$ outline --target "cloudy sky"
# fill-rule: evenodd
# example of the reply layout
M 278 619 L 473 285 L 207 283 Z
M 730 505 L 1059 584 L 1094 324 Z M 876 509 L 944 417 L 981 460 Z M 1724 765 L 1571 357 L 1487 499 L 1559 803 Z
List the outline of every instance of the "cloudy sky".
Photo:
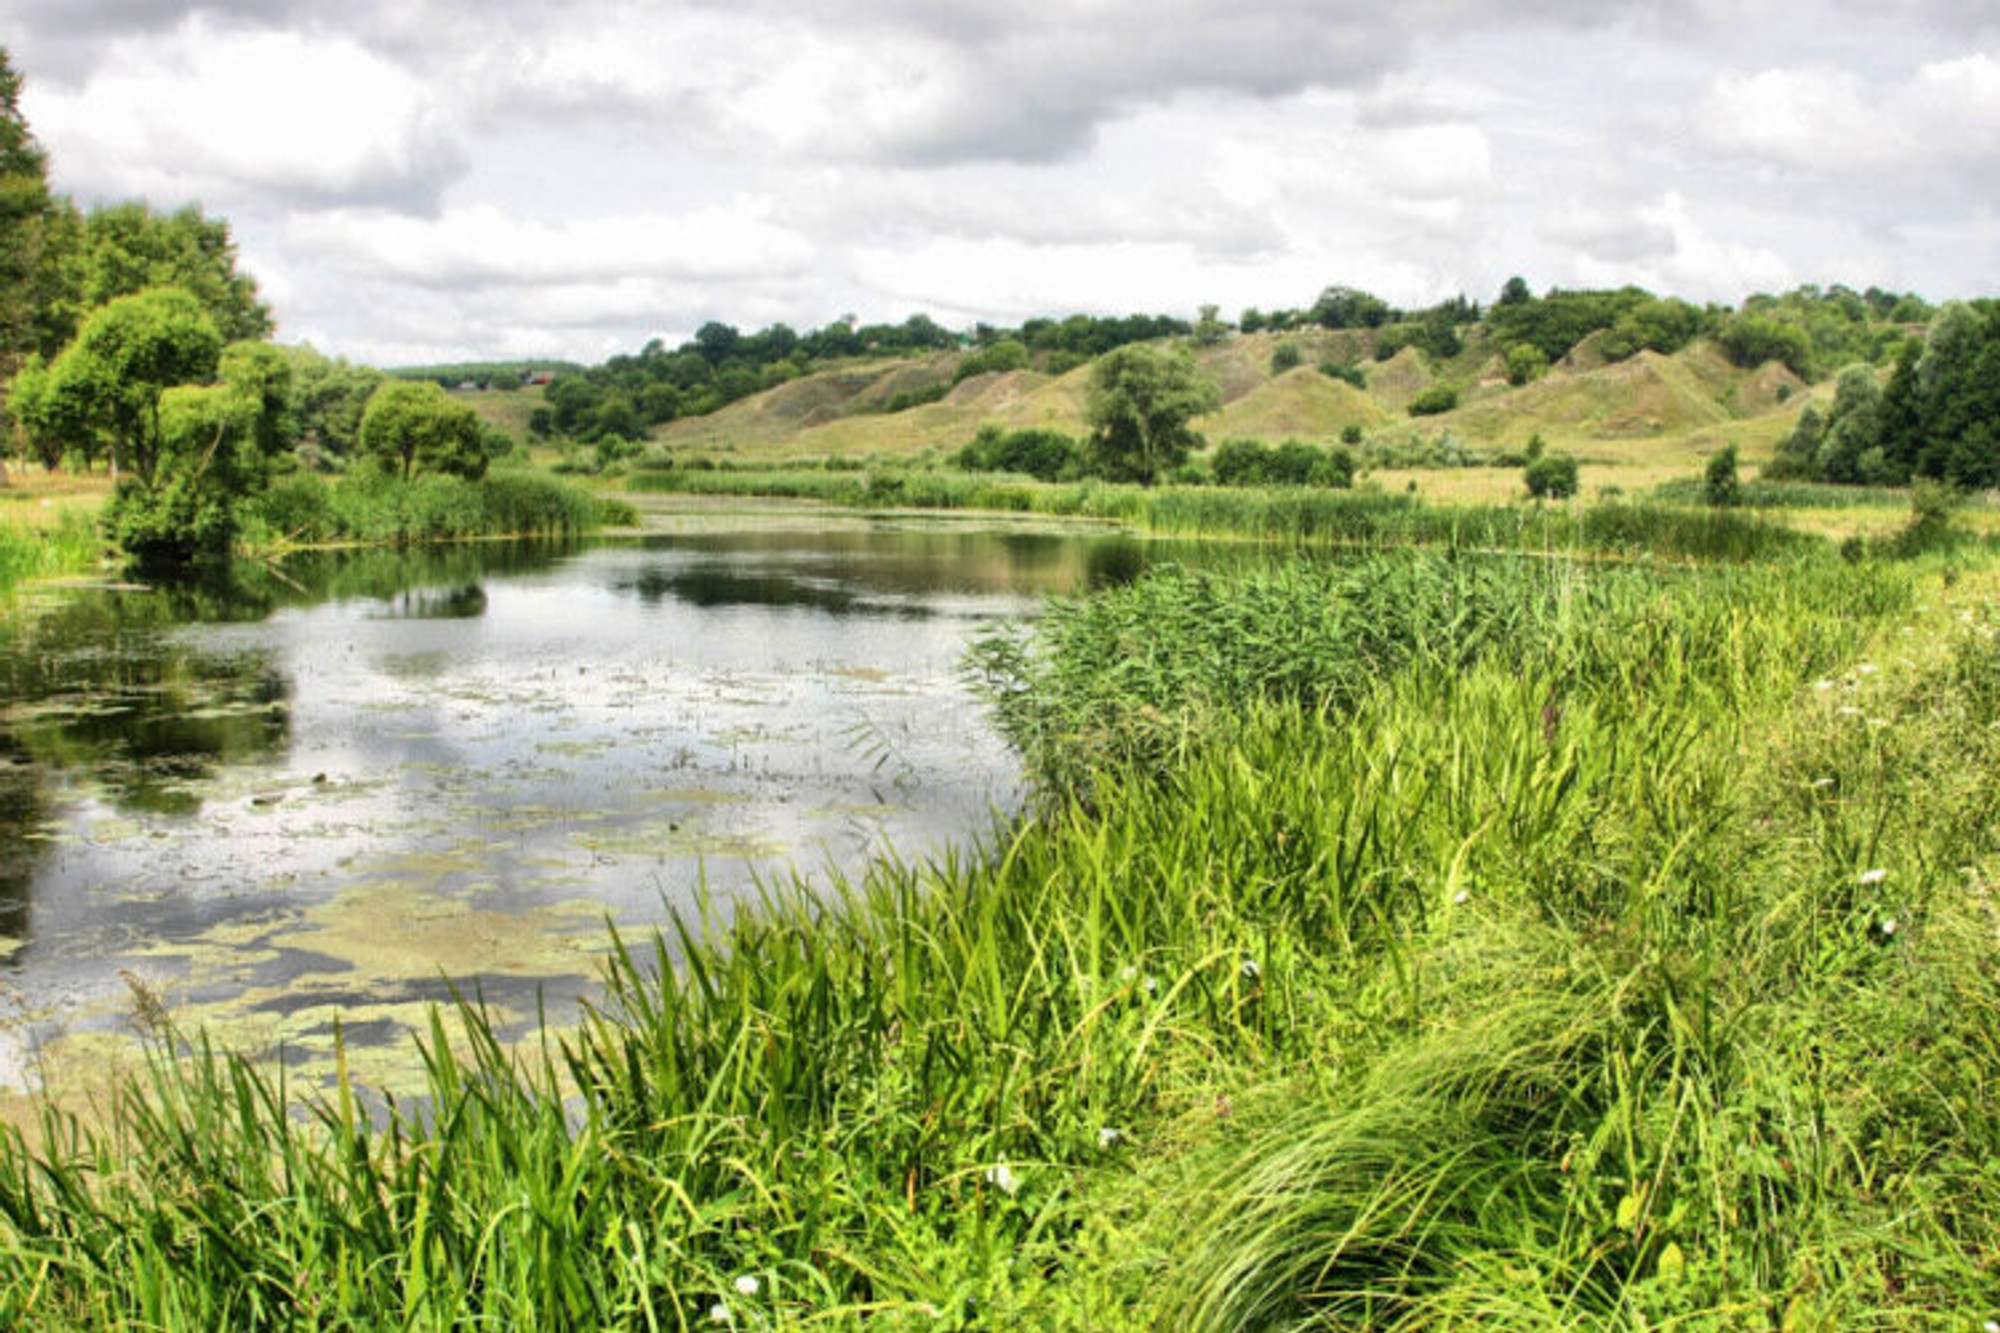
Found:
M 1486 299 L 1515 271 L 1536 286 L 1633 283 L 1704 300 L 1814 281 L 1911 288 L 1934 298 L 2000 292 L 2000 8 L 1986 0 L 987 0 L 485 0 L 210 0 L 0 0 L 0 36 L 28 81 L 23 108 L 52 156 L 55 184 L 84 200 L 140 197 L 227 215 L 288 339 L 376 362 L 558 354 L 591 360 L 719 318 L 742 327 L 899 318 L 922 309 L 953 325 L 1054 313 L 1301 306 L 1329 283 L 1357 284 L 1409 305 L 1463 291 Z

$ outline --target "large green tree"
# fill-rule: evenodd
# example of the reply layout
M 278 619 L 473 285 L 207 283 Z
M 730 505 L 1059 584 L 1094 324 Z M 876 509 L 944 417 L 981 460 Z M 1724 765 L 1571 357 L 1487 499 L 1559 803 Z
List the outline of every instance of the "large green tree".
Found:
M 255 279 L 237 268 L 237 251 L 227 222 L 189 206 L 170 213 L 156 212 L 144 203 L 130 202 L 93 209 L 76 224 L 76 234 L 60 254 L 57 289 L 45 322 L 44 351 L 62 343 L 95 309 L 119 297 L 162 286 L 177 287 L 193 295 L 227 342 L 268 338 L 273 327 L 269 309 L 258 297 Z
M 56 229 L 57 204 L 47 185 L 47 156 L 32 134 L 18 105 L 23 82 L 0 47 L 0 379 L 11 373 L 22 356 L 39 345 L 37 320 L 50 295 L 51 271 L 48 252 Z
M 1092 368 L 1086 414 L 1091 429 L 1089 448 L 1094 469 L 1106 477 L 1151 485 L 1161 474 L 1183 463 L 1201 439 L 1190 427 L 1191 419 L 1220 406 L 1220 393 L 1215 383 L 1202 375 L 1189 356 L 1133 343 L 1106 354 Z
M 475 479 L 484 474 L 487 462 L 483 431 L 477 414 L 433 383 L 393 380 L 383 383 L 370 398 L 359 425 L 361 451 L 387 471 L 407 479 L 421 472 L 443 473 Z
M 256 440 L 263 404 L 255 392 L 239 385 L 179 385 L 162 391 L 157 408 L 158 450 L 151 474 L 143 480 L 131 479 L 120 485 L 106 511 L 106 528 L 128 555 L 144 565 L 172 565 L 228 554 L 237 528 L 237 500 L 258 487 L 264 475 L 264 462 Z
M 144 484 L 151 481 L 161 450 L 161 395 L 174 386 L 205 383 L 214 380 L 223 345 L 221 334 L 195 297 L 179 288 L 157 288 L 117 299 L 90 314 L 73 340 L 49 366 L 26 408 L 35 414 L 30 428 L 42 433 L 75 433 L 73 443 L 88 451 L 96 441 L 109 445 L 113 478 L 128 465 Z

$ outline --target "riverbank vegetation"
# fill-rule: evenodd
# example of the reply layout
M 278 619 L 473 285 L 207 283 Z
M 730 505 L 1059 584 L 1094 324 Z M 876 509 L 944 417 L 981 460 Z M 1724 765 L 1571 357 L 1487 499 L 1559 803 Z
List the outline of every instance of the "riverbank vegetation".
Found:
M 1255 1327 L 1972 1325 L 2000 1311 L 1991 1034 L 2000 1010 L 1989 954 L 2000 684 L 1988 565 L 1793 554 L 1740 566 L 1684 570 L 1398 552 L 1354 563 L 1153 575 L 1135 586 L 1057 605 L 1034 637 L 993 640 L 976 658 L 1002 722 L 1040 778 L 1040 802 L 982 851 L 923 867 L 886 863 L 834 893 L 789 884 L 628 943 L 582 1029 L 503 1046 L 471 1003 L 427 1032 L 432 1084 L 422 1103 L 382 1105 L 344 1076 L 314 1092 L 162 1027 L 150 1083 L 124 1090 L 106 1125 L 51 1121 L 0 1155 L 0 1315 L 24 1327 L 119 1323 L 251 1327 L 516 1326 Z

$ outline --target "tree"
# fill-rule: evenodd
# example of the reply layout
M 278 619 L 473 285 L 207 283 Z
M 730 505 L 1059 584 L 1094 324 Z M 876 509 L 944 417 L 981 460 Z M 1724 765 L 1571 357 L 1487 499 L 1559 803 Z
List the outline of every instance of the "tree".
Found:
M 218 363 L 219 379 L 242 395 L 255 410 L 250 432 L 256 458 L 265 464 L 288 451 L 298 440 L 297 416 L 295 411 L 293 362 L 285 353 L 265 342 L 236 342 L 225 348 Z
M 1861 481 L 1861 456 L 1879 446 L 1881 392 L 1871 367 L 1858 364 L 1845 367 L 1838 376 L 1834 400 L 1814 460 L 1814 472 L 1822 480 L 1839 484 L 1853 484 Z
M 1525 280 L 1518 275 L 1509 278 L 1504 285 L 1495 303 L 1500 306 L 1509 306 L 1525 304 L 1533 300 L 1532 292 Z
M 1322 292 L 1311 311 L 1311 318 L 1323 327 L 1331 329 L 1360 328 L 1376 328 L 1388 323 L 1394 313 L 1387 302 L 1369 293 L 1347 286 L 1331 286 Z
M 202 558 L 227 555 L 237 529 L 237 500 L 257 487 L 265 469 L 256 436 L 263 408 L 254 392 L 236 385 L 176 385 L 161 392 L 158 408 L 159 451 L 152 470 L 146 478 L 128 478 L 118 488 L 106 511 L 106 528 L 127 554 L 143 565 L 178 565 Z
M 1731 442 L 1711 457 L 1705 469 L 1703 484 L 1703 496 L 1705 503 L 1713 507 L 1733 507 L 1741 501 L 1741 490 L 1738 472 L 1738 453 L 1736 445 Z
M 61 405 L 60 419 L 44 416 L 43 427 L 75 430 L 91 437 L 76 441 L 87 448 L 96 438 L 109 442 L 113 479 L 127 462 L 145 483 L 151 479 L 161 446 L 160 399 L 168 388 L 212 380 L 222 351 L 222 337 L 193 295 L 176 288 L 159 288 L 117 299 L 91 313 L 74 340 L 49 367 L 42 406 Z
M 1509 348 L 1505 359 L 1508 384 L 1518 387 L 1526 385 L 1546 372 L 1548 365 L 1548 357 L 1538 346 L 1530 343 L 1518 343 Z
M 289 361 L 292 371 L 292 402 L 296 435 L 318 462 L 351 458 L 358 451 L 360 422 L 369 398 L 386 377 L 373 368 L 352 365 L 343 359 L 326 357 L 307 346 L 277 349 Z
M 360 450 L 385 470 L 406 480 L 423 471 L 476 479 L 484 474 L 487 464 L 480 419 L 470 407 L 455 401 L 434 383 L 391 379 L 378 387 L 368 401 L 360 423 Z
M 1820 443 L 1824 430 L 1824 418 L 1816 405 L 1808 403 L 1801 412 L 1792 431 L 1778 446 L 1771 461 L 1762 470 L 1762 477 L 1772 480 L 1816 478 Z
M 1201 374 L 1186 354 L 1157 351 L 1144 345 L 1130 344 L 1104 355 L 1091 372 L 1086 414 L 1091 430 L 1089 449 L 1093 467 L 1103 476 L 1150 485 L 1163 473 L 1181 464 L 1201 439 L 1188 425 L 1193 417 L 1220 407 L 1220 389 Z
M 58 210 L 47 184 L 47 156 L 30 131 L 18 104 L 23 81 L 12 67 L 6 50 L 0 47 L 0 380 L 10 375 L 22 356 L 40 346 L 38 319 L 49 298 L 53 271 L 49 248 Z
M 1199 307 L 1198 316 L 1191 337 L 1195 345 L 1205 347 L 1219 345 L 1226 337 L 1230 328 L 1219 316 L 1219 305 L 1205 304 Z
M 60 345 L 97 308 L 119 297 L 167 285 L 191 293 L 227 341 L 256 340 L 269 336 L 273 326 L 268 308 L 258 299 L 255 279 L 238 271 L 235 246 L 226 220 L 206 217 L 192 205 L 169 214 L 156 213 L 145 204 L 133 202 L 94 209 L 80 221 L 78 233 L 59 260 L 57 287 L 44 337 Z

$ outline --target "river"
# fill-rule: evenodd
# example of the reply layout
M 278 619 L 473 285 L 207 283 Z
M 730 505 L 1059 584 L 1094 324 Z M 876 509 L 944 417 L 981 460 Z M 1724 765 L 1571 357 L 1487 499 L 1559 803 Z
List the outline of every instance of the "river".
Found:
M 1139 541 L 1105 531 L 966 521 L 752 513 L 659 519 L 645 536 L 577 544 L 478 543 L 424 551 L 306 555 L 199 585 L 61 589 L 0 630 L 0 1092 L 92 1086 L 130 1057 L 145 1016 L 163 1012 L 236 1048 L 311 1068 L 332 1048 L 336 1019 L 361 1073 L 391 1084 L 410 1069 L 404 1035 L 456 987 L 484 998 L 505 1031 L 527 1031 L 542 1006 L 559 1019 L 590 991 L 611 923 L 640 935 L 708 895 L 723 912 L 762 879 L 852 874 L 885 849 L 910 860 L 987 837 L 1020 804 L 1021 773 L 958 671 L 970 640 L 1031 616 L 1044 595 L 1129 578 L 1146 557 Z

